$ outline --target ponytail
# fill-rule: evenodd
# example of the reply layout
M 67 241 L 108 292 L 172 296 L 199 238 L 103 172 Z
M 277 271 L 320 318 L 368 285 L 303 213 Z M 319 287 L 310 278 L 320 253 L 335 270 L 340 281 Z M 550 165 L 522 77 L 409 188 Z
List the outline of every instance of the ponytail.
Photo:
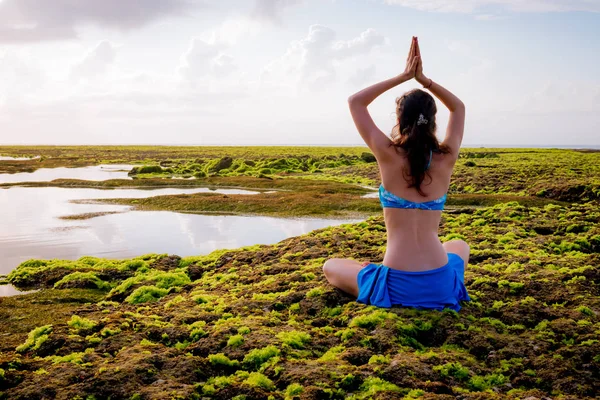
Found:
M 392 145 L 405 151 L 409 166 L 408 175 L 403 174 L 405 179 L 410 182 L 409 187 L 414 187 L 420 195 L 426 197 L 421 187 L 426 175 L 431 179 L 431 177 L 427 171 L 431 161 L 430 154 L 437 153 L 447 154 L 451 150 L 446 146 L 440 145 L 435 134 L 436 128 L 435 116 L 437 109 L 433 97 L 429 94 L 416 88 L 397 99 L 397 105 L 398 129 L 392 133 Z

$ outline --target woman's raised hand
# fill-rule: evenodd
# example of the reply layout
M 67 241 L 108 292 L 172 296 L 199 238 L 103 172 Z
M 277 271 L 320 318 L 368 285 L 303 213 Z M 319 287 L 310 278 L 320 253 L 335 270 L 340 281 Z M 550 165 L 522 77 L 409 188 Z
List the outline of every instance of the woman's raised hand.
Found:
M 405 70 L 403 74 L 406 79 L 407 80 L 415 78 L 417 69 L 419 62 L 419 57 L 416 52 L 418 44 L 416 37 L 413 37 L 411 45 L 407 59 L 407 62 Z
M 418 37 L 414 39 L 415 47 L 415 54 L 418 58 L 418 61 L 415 74 L 415 79 L 420 83 L 424 85 L 424 84 L 428 82 L 428 78 L 425 77 L 423 73 L 422 59 L 421 56 L 420 49 L 418 41 Z

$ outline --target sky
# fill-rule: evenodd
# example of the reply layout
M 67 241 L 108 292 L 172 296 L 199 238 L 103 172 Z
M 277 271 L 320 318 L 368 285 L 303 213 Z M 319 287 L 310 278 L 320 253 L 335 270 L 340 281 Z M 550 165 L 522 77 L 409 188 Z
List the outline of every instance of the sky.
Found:
M 346 98 L 367 86 L 403 73 L 412 35 L 419 37 L 425 74 L 460 97 L 466 105 L 467 117 L 463 145 L 581 146 L 600 144 L 600 0 L 101 0 L 0 0 L 0 144 L 182 144 L 205 145 L 364 145 L 352 122 Z M 411 80 L 381 95 L 369 108 L 376 123 L 388 135 L 395 123 L 394 98 L 419 85 Z M 438 138 L 443 139 L 448 113 L 438 101 Z

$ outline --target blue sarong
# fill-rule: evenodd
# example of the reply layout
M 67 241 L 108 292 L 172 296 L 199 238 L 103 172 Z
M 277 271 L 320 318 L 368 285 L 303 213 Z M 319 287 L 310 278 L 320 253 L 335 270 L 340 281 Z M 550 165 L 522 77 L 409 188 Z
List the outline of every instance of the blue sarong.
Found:
M 447 307 L 456 311 L 461 309 L 460 302 L 471 300 L 464 284 L 464 262 L 456 253 L 448 253 L 448 262 L 444 266 L 431 270 L 414 272 L 397 270 L 387 267 L 382 264 L 368 264 L 358 273 L 357 280 L 359 292 L 357 302 L 388 308 L 395 305 L 410 307 L 441 310 Z

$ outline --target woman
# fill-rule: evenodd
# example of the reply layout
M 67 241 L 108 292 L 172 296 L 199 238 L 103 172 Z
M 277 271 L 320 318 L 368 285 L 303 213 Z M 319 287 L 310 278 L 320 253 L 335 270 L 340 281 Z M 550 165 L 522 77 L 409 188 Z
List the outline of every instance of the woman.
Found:
M 382 181 L 379 191 L 387 232 L 387 248 L 382 265 L 346 259 L 330 259 L 323 265 L 324 273 L 329 283 L 356 297 L 359 302 L 384 307 L 398 305 L 421 308 L 460 310 L 460 301 L 469 299 L 464 283 L 464 274 L 468 261 L 470 249 L 467 243 L 461 240 L 453 240 L 442 244 L 438 236 L 438 229 L 454 164 L 457 160 L 464 130 L 465 106 L 455 95 L 424 75 L 418 39 L 413 37 L 405 70 L 402 74 L 369 87 L 349 97 L 349 107 L 355 124 L 360 134 L 377 159 Z M 366 107 L 381 94 L 413 78 L 437 97 L 451 112 L 444 141 L 440 144 L 435 135 L 436 126 L 435 117 L 437 111 L 434 98 L 428 93 L 419 89 L 409 91 L 396 100 L 397 127 L 393 131 L 390 139 L 376 126 Z

